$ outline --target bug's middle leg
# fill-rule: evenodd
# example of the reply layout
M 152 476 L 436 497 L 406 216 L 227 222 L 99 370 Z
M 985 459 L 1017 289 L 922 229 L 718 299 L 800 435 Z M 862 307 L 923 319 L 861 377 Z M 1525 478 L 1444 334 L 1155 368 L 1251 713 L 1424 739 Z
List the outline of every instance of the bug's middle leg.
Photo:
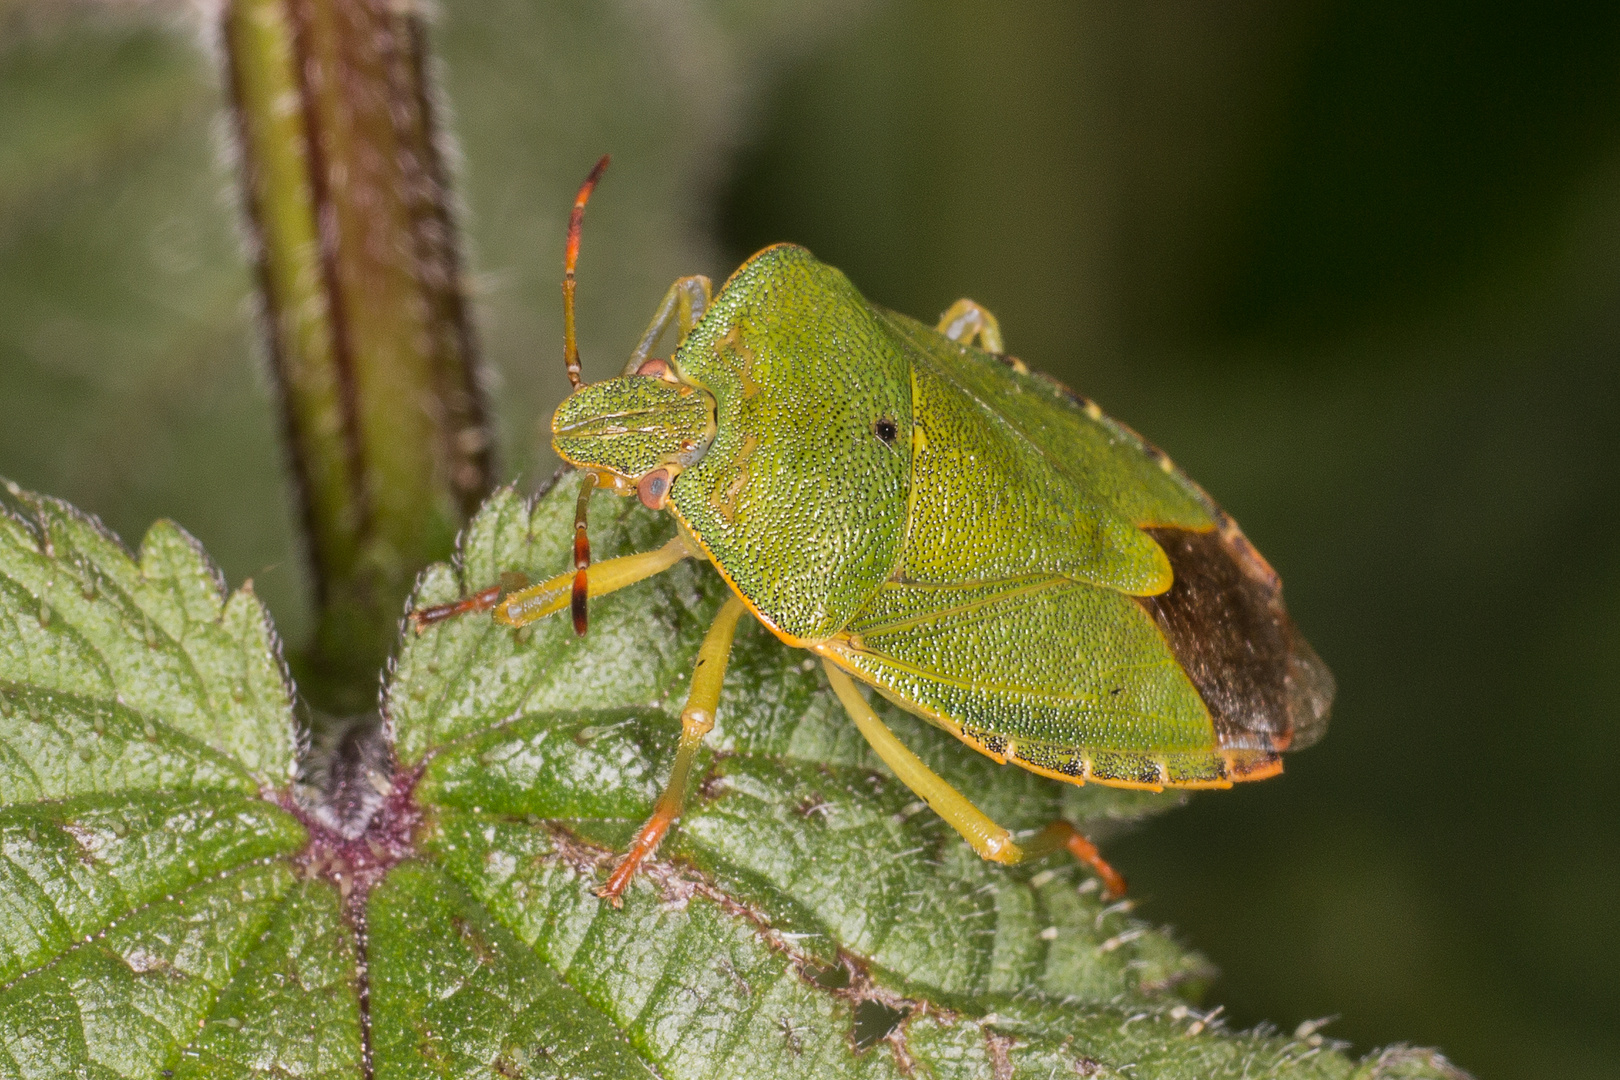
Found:
M 692 766 L 704 739 L 714 725 L 716 712 L 737 623 L 746 606 L 734 592 L 715 618 L 700 649 L 687 700 L 681 715 L 682 730 L 671 775 L 652 813 L 607 881 L 597 892 L 598 896 L 620 907 L 622 895 L 642 862 L 653 854 L 670 828 L 681 817 Z
M 1066 820 L 1055 821 L 1023 846 L 1014 841 L 1009 830 L 994 821 L 924 763 L 887 728 L 852 681 L 842 670 L 824 657 L 823 664 L 836 695 L 872 748 L 904 784 L 959 833 L 982 858 L 1004 864 L 1014 864 L 1064 848 L 1095 871 L 1110 894 L 1121 895 L 1127 890 L 1123 877 L 1102 859 L 1096 848 Z
M 649 358 L 652 350 L 669 327 L 675 325 L 677 332 L 677 349 L 693 327 L 702 317 L 712 299 L 712 283 L 705 275 L 692 275 L 677 279 L 667 291 L 658 309 L 632 353 L 623 371 L 624 375 L 635 374 Z

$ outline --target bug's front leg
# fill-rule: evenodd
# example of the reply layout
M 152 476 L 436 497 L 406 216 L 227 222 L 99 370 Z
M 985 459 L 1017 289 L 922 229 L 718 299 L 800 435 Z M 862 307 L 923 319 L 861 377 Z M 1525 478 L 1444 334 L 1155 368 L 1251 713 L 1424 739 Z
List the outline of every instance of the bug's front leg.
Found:
M 705 737 L 712 728 L 738 620 L 746 607 L 734 592 L 719 612 L 701 646 L 687 701 L 681 715 L 682 731 L 671 775 L 652 813 L 605 884 L 597 890 L 597 895 L 617 907 L 622 904 L 621 897 L 642 862 L 653 854 L 670 828 L 682 813 L 692 765 Z
M 498 604 L 508 585 L 504 582 L 477 592 L 458 601 L 413 610 L 408 615 L 416 633 L 420 635 L 431 625 L 464 615 L 490 610 Z M 510 588 L 523 588 L 527 583 L 527 579 L 517 580 L 522 575 L 514 575 Z
M 951 340 L 971 344 L 976 335 L 985 351 L 1001 355 L 1006 351 L 998 321 L 993 314 L 972 300 L 963 298 L 952 304 L 941 316 L 936 329 Z
M 695 553 L 681 536 L 677 535 L 658 549 L 594 563 L 582 571 L 587 577 L 588 594 L 593 598 L 606 595 L 660 573 Z M 569 571 L 541 583 L 511 594 L 494 607 L 494 619 L 508 626 L 521 627 L 572 606 L 580 571 Z
M 658 341 L 672 324 L 676 326 L 677 334 L 676 349 L 682 343 L 692 328 L 702 317 L 712 299 L 712 283 L 708 277 L 701 275 L 680 277 L 670 286 L 651 321 L 632 353 L 622 373 L 626 375 L 636 374 L 649 358 Z
M 899 779 L 957 831 L 983 859 L 1011 865 L 1064 848 L 1095 871 L 1109 894 L 1124 895 L 1127 886 L 1122 876 L 1102 859 L 1095 846 L 1066 821 L 1056 820 L 1024 846 L 1015 842 L 1009 830 L 993 821 L 957 790 L 930 769 L 886 727 L 852 681 L 842 670 L 824 657 L 823 664 L 835 693 L 868 743 Z
M 571 606 L 578 571 L 571 570 L 539 584 L 527 586 L 522 574 L 502 574 L 502 584 L 479 591 L 459 601 L 416 610 L 410 616 L 414 629 L 420 634 L 433 624 L 461 615 L 494 609 L 494 619 L 507 626 L 521 627 Z M 591 564 L 586 571 L 589 595 L 593 597 L 605 595 L 660 573 L 694 554 L 694 549 L 679 536 L 657 549 Z M 502 598 L 503 590 L 512 590 Z

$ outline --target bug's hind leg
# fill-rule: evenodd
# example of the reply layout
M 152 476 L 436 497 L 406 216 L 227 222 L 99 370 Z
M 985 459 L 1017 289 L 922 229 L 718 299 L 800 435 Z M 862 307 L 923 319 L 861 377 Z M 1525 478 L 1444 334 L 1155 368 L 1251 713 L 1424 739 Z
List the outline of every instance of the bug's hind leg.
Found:
M 650 817 L 635 837 L 630 848 L 597 894 L 617 907 L 622 903 L 621 897 L 642 862 L 655 851 L 668 831 L 682 813 L 692 765 L 705 737 L 712 728 L 738 620 L 745 609 L 742 600 L 734 592 L 719 612 L 701 645 L 687 701 L 681 715 L 682 730 L 671 775 Z
M 1102 883 L 1106 895 L 1116 898 L 1123 896 L 1127 891 L 1126 879 L 1102 857 L 1096 846 L 1071 823 L 1061 818 L 1052 822 L 1022 847 L 1026 858 L 1036 858 L 1061 848 L 1068 851 L 1074 858 L 1089 867 Z
M 952 304 L 942 315 L 936 327 L 938 331 L 952 340 L 972 344 L 974 337 L 978 337 L 983 348 L 988 352 L 1000 354 L 1006 351 L 998 321 L 993 314 L 972 300 L 963 298 Z
M 622 373 L 626 375 L 635 374 L 650 357 L 653 348 L 672 324 L 677 328 L 677 349 L 693 327 L 702 317 L 712 299 L 712 283 L 707 276 L 693 275 L 679 278 L 670 286 L 653 318 L 633 351 Z
M 878 755 L 905 785 L 962 835 L 982 858 L 1010 865 L 1063 848 L 1097 872 L 1109 894 L 1122 895 L 1126 888 L 1123 877 L 1102 859 L 1094 846 L 1067 821 L 1055 821 L 1025 845 L 1016 844 L 1009 830 L 993 821 L 957 790 L 930 769 L 886 727 L 852 681 L 842 670 L 824 658 L 823 663 L 832 687 L 859 730 Z

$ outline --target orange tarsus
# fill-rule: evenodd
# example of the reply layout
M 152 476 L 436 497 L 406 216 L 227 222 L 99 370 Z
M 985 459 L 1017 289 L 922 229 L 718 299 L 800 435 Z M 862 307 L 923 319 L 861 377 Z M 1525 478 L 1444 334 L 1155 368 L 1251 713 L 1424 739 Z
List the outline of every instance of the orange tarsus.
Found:
M 460 615 L 489 610 L 496 606 L 502 593 L 502 587 L 498 585 L 480 591 L 459 601 L 429 607 L 411 612 L 410 616 L 415 632 L 420 635 L 428 626 Z
M 565 252 L 565 275 L 563 284 L 565 333 L 565 364 L 571 386 L 577 389 L 581 383 L 581 367 L 576 338 L 574 297 L 576 284 L 575 273 L 580 243 L 580 235 L 584 210 L 592 192 L 609 163 L 610 155 L 604 155 L 597 163 L 577 193 L 570 217 Z
M 1091 868 L 1102 882 L 1106 894 L 1113 898 L 1123 897 L 1127 891 L 1126 879 L 1104 859 L 1094 844 L 1065 821 L 1069 833 L 1064 846 L 1076 859 Z
M 1102 858 L 1096 846 L 1067 820 L 1057 819 L 1050 823 L 1031 841 L 1024 845 L 1028 857 L 1038 857 L 1053 851 L 1060 847 L 1065 849 L 1077 860 L 1089 867 L 1102 882 L 1105 896 L 1112 898 L 1123 897 L 1127 890 L 1127 884 L 1123 876 Z
M 653 814 L 637 834 L 630 848 L 615 868 L 607 882 L 595 892 L 598 897 L 607 900 L 616 908 L 622 906 L 622 896 L 644 860 L 656 850 L 678 816 L 678 811 L 671 810 L 660 803 Z

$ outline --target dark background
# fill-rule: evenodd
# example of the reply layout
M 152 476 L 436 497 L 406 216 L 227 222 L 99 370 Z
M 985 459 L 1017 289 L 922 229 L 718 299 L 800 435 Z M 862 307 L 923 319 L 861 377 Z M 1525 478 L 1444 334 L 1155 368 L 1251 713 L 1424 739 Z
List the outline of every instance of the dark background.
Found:
M 434 30 L 453 117 L 479 333 L 494 371 L 507 474 L 530 484 L 551 470 L 537 424 L 561 395 L 556 282 L 568 194 L 601 150 L 617 158 L 588 220 L 580 286 L 587 372 L 613 367 L 678 272 L 723 273 L 763 243 L 796 239 L 845 270 L 872 299 L 926 319 L 966 294 L 999 314 L 1011 349 L 1142 430 L 1221 500 L 1286 578 L 1291 610 L 1340 680 L 1330 736 L 1272 782 L 1203 797 L 1110 846 L 1148 917 L 1175 925 L 1225 971 L 1213 994 L 1235 1025 L 1341 1015 L 1326 1031 L 1364 1048 L 1396 1041 L 1438 1045 L 1481 1078 L 1614 1077 L 1620 1052 L 1620 366 L 1620 5 L 1472 2 L 823 3 L 582 4 L 465 0 L 447 5 Z M 0 475 L 85 505 L 133 542 L 155 516 L 172 516 L 201 536 L 233 582 L 252 575 L 294 642 L 310 625 L 267 381 L 261 372 L 208 35 L 188 9 L 0 1 Z

